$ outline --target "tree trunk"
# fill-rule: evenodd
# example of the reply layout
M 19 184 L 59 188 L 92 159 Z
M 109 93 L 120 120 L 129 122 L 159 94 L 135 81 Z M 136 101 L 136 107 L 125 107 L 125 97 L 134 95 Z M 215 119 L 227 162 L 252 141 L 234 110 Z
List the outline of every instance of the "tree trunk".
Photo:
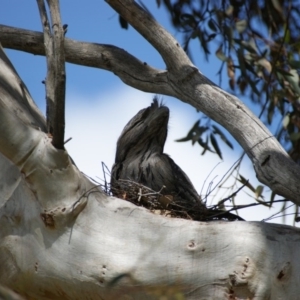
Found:
M 183 293 L 187 299 L 226 299 L 230 297 L 242 299 L 297 299 L 300 281 L 298 252 L 300 230 L 291 227 L 255 222 L 217 222 L 203 223 L 159 216 L 123 200 L 107 196 L 84 176 L 71 162 L 65 151 L 55 149 L 44 130 L 46 125 L 24 86 L 1 49 L 0 82 L 0 120 L 1 181 L 2 190 L 1 197 L 0 282 L 31 299 L 115 299 L 125 294 L 130 294 L 132 299 L 146 299 L 158 293 Z
M 9 287 L 30 299 L 123 299 L 157 299 L 156 295 L 184 295 L 188 299 L 299 299 L 300 263 L 298 256 L 300 230 L 292 227 L 256 222 L 198 222 L 155 215 L 147 210 L 120 199 L 108 196 L 80 172 L 72 162 L 66 151 L 54 148 L 51 137 L 47 133 L 46 121 L 35 105 L 29 93 L 1 48 L 0 53 L 0 170 L 0 283 Z M 74 49 L 90 50 L 90 65 L 93 57 L 105 69 L 115 72 L 125 82 L 142 90 L 175 96 L 199 109 L 228 129 L 240 143 L 251 159 L 260 180 L 270 186 L 275 191 L 300 204 L 300 167 L 293 163 L 277 141 L 257 118 L 235 97 L 226 93 L 209 81 L 193 66 L 178 43 L 145 12 L 131 0 L 107 0 L 110 4 L 156 48 L 165 60 L 167 71 L 157 70 L 148 66 L 121 50 L 113 46 L 84 44 L 66 39 L 65 44 L 66 60 L 73 58 Z M 0 35 L 5 46 L 22 47 L 19 43 L 23 38 L 12 34 L 12 29 L 0 26 Z M 43 42 L 39 33 L 29 32 L 27 38 L 32 38 L 30 51 L 37 51 Z

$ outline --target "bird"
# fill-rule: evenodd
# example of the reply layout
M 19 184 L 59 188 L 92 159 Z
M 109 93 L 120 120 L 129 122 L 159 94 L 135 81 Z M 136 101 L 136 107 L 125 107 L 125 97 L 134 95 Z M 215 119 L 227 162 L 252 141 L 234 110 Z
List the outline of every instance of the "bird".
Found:
M 174 161 L 169 155 L 164 153 L 164 146 L 168 135 L 169 108 L 159 101 L 157 96 L 155 96 L 150 106 L 141 110 L 127 123 L 118 139 L 114 165 L 111 171 L 111 187 L 114 195 L 120 195 L 120 191 L 126 194 L 126 181 L 132 181 L 147 187 L 165 196 L 168 200 L 161 204 L 171 209 L 187 213 L 197 210 L 199 220 L 203 214 L 204 216 L 207 209 L 189 178 L 185 173 Z

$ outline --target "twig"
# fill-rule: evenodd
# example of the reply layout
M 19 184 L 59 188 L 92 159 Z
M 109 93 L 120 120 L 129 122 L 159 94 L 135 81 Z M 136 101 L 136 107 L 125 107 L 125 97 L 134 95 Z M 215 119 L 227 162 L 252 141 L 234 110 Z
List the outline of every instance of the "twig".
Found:
M 109 191 L 108 190 L 107 182 L 106 178 L 106 174 L 104 169 L 106 168 L 108 171 L 108 169 L 104 162 L 101 162 L 103 175 L 104 176 L 104 180 L 105 192 Z
M 64 140 L 64 144 L 68 143 L 71 139 L 72 141 L 72 137 L 68 138 L 65 142 Z
M 220 205 L 224 203 L 228 200 L 237 195 L 246 185 L 249 181 L 248 179 L 247 182 L 244 184 L 236 191 L 227 197 L 221 200 L 218 204 L 213 206 L 213 208 L 216 208 Z

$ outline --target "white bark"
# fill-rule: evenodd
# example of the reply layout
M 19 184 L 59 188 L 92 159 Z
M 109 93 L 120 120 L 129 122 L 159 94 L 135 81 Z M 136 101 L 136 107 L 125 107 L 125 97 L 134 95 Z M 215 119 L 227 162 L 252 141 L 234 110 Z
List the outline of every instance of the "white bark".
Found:
M 0 283 L 10 287 L 31 299 L 114 299 L 128 292 L 133 299 L 147 299 L 145 294 L 156 294 L 157 290 L 180 289 L 190 299 L 299 299 L 300 261 L 298 257 L 300 242 L 298 228 L 255 222 L 217 222 L 203 223 L 154 215 L 145 209 L 119 199 L 107 196 L 84 176 L 71 162 L 66 151 L 55 149 L 45 131 L 45 121 L 33 102 L 26 88 L 1 49 L 0 56 L 0 168 Z M 155 33 L 155 38 L 148 38 L 165 59 L 168 71 L 156 73 L 163 79 L 161 86 L 158 79 L 153 85 L 155 92 L 172 95 L 192 104 L 214 118 L 234 135 L 250 156 L 261 179 L 283 195 L 289 195 L 296 202 L 300 201 L 298 181 L 300 168 L 292 163 L 281 147 L 257 118 L 237 99 L 213 85 L 193 66 L 172 37 L 129 0 L 109 2 L 147 38 Z M 129 78 L 137 70 L 125 62 L 122 66 L 124 78 Z M 115 65 L 113 54 L 109 56 L 99 53 L 108 69 Z M 128 81 L 138 84 L 139 77 Z M 145 87 L 150 91 L 152 85 L 149 81 Z M 148 74 L 150 79 L 155 72 L 151 69 Z M 135 66 L 143 66 L 137 62 Z
M 145 299 L 141 292 L 154 293 L 151 289 L 141 289 L 146 286 L 168 286 L 176 290 L 179 286 L 188 299 L 227 299 L 232 296 L 242 299 L 298 299 L 300 262 L 298 258 L 299 240 L 299 230 L 291 227 L 251 222 L 221 222 L 201 223 L 158 216 L 125 201 L 107 196 L 84 177 L 71 163 L 66 152 L 54 149 L 48 136 L 36 126 L 38 122 L 29 114 L 36 109 L 29 95 L 23 92 L 23 85 L 8 64 L 2 51 L 0 70 L 1 85 L 0 96 L 0 139 L 1 163 L 0 256 L 0 282 L 33 299 L 113 299 L 119 295 L 116 286 L 121 288 L 121 294 L 130 293 L 133 299 Z M 112 290 L 107 288 L 108 283 L 119 277 Z

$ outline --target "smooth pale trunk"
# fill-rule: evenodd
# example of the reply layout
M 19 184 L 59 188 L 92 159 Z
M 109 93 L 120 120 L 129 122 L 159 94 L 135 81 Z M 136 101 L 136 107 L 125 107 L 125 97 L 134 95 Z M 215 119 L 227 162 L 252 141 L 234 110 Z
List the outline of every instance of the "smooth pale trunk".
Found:
M 42 118 L 23 85 L 5 56 L 1 51 L 0 74 L 0 165 L 0 282 L 31 299 L 112 299 L 129 292 L 133 299 L 148 299 L 145 295 L 158 292 L 152 287 L 159 287 L 160 292 L 171 288 L 184 292 L 186 299 L 227 299 L 231 297 L 241 299 L 299 299 L 300 267 L 299 253 L 300 231 L 293 227 L 255 222 L 218 222 L 202 223 L 156 215 L 123 200 L 107 196 L 85 177 L 71 162 L 66 152 L 54 149 L 49 138 L 38 126 Z

